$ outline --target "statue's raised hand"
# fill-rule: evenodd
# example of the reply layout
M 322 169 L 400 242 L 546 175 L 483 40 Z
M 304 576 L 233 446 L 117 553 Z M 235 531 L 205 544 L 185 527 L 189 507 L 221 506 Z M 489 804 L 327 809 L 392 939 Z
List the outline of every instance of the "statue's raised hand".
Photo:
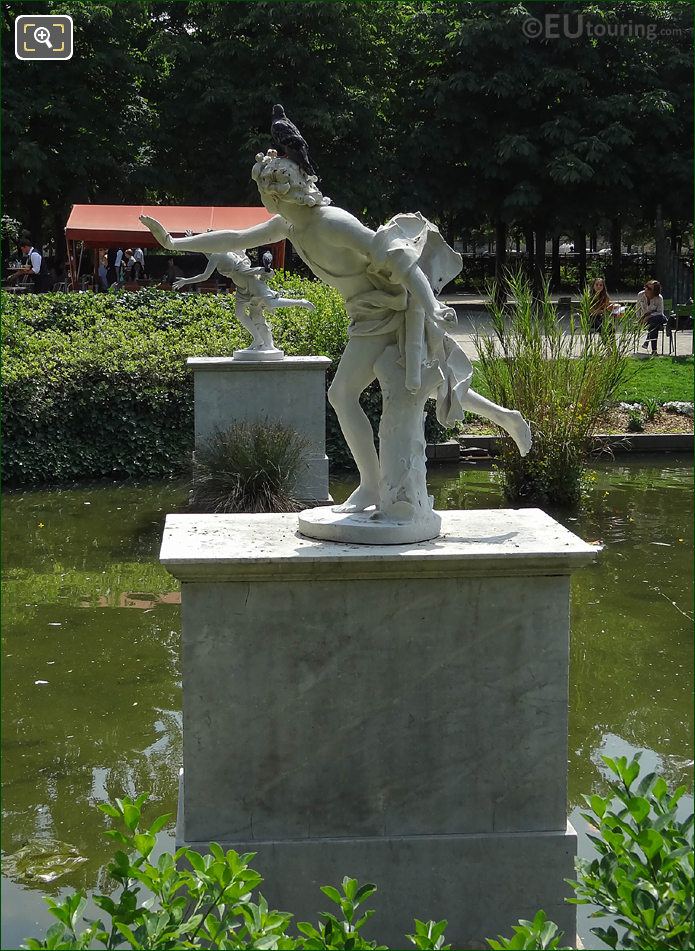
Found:
M 169 250 L 174 250 L 174 246 L 173 241 L 170 235 L 163 226 L 155 219 L 146 215 L 141 215 L 140 220 L 152 233 L 160 244 L 165 248 Z
M 187 283 L 186 278 L 176 278 L 172 284 L 172 289 L 177 290 L 186 285 Z

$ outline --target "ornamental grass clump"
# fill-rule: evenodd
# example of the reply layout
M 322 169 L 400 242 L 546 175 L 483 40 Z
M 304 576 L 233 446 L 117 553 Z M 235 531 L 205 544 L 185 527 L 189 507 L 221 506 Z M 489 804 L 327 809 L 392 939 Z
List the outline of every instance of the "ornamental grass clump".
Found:
M 599 421 L 633 371 L 630 358 L 640 332 L 632 312 L 604 321 L 601 332 L 591 332 L 591 293 L 583 293 L 578 313 L 571 315 L 568 322 L 561 319 L 545 285 L 536 299 L 528 281 L 520 274 L 509 274 L 506 281 L 511 301 L 507 304 L 497 304 L 494 285 L 490 290 L 491 335 L 476 334 L 479 372 L 485 394 L 496 403 L 518 410 L 530 423 L 534 443 L 528 455 L 522 458 L 510 440 L 504 440 L 497 460 L 506 497 L 511 503 L 569 505 L 578 502 L 590 441 Z
M 213 513 L 227 513 L 290 512 L 297 511 L 302 507 L 294 495 L 296 480 L 307 459 L 308 446 L 305 439 L 289 427 L 276 423 L 242 423 L 224 431 L 216 431 L 194 454 L 191 506 L 198 511 Z

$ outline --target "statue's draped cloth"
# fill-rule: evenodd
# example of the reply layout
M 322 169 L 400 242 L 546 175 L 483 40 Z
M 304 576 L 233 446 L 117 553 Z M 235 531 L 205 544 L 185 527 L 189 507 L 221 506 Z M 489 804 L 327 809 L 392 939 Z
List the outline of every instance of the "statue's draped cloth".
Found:
M 438 229 L 420 214 L 399 214 L 377 230 L 373 240 L 367 274 L 373 289 L 360 292 L 345 302 L 350 321 L 348 331 L 349 336 L 370 336 L 396 332 L 401 355 L 405 353 L 406 316 L 410 303 L 404 281 L 410 269 L 419 266 L 436 294 L 461 271 L 461 256 L 447 245 Z M 446 427 L 463 417 L 462 400 L 470 386 L 473 370 L 471 362 L 459 345 L 446 331 L 449 324 L 442 316 L 445 306 L 437 303 L 435 313 L 426 313 L 423 352 L 423 363 L 438 368 L 441 378 L 436 390 L 438 421 Z

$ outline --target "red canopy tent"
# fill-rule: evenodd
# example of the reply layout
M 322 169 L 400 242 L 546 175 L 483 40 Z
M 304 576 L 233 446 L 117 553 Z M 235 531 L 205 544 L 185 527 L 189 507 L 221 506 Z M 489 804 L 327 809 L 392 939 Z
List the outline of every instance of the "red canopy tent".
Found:
M 75 267 L 76 242 L 81 241 L 84 247 L 95 249 L 114 247 L 157 247 L 158 243 L 150 231 L 139 221 L 139 216 L 145 214 L 157 219 L 174 237 L 183 236 L 187 229 L 199 234 L 208 230 L 242 230 L 269 220 L 272 216 L 264 207 L 100 205 L 73 205 L 65 230 L 73 287 L 77 287 L 77 271 Z M 275 266 L 284 269 L 285 255 L 285 241 L 270 245 L 273 252 Z

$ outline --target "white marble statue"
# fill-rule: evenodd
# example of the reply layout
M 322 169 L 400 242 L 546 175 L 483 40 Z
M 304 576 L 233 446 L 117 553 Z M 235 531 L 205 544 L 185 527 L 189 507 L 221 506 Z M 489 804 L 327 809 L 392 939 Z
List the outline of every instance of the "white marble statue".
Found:
M 436 227 L 418 213 L 398 215 L 374 232 L 349 213 L 332 205 L 316 186 L 316 177 L 301 170 L 295 162 L 272 151 L 257 155 L 252 173 L 264 205 L 274 215 L 268 222 L 240 231 L 218 231 L 174 240 L 154 218 L 141 217 L 164 248 L 215 253 L 288 240 L 317 277 L 340 291 L 350 319 L 346 346 L 328 395 L 360 473 L 360 484 L 343 505 L 300 513 L 300 529 L 304 534 L 347 542 L 382 543 L 416 542 L 437 536 L 441 524 L 427 492 L 423 415 L 426 398 L 436 396 L 438 420 L 449 427 L 467 411 L 486 417 L 510 433 L 523 456 L 529 451 L 532 433 L 520 413 L 494 404 L 471 390 L 472 364 L 448 330 L 457 319 L 454 311 L 440 303 L 434 295 L 461 270 L 461 257 L 448 246 Z M 359 403 L 360 394 L 376 377 L 384 398 L 377 455 L 370 423 Z
M 254 267 L 243 249 L 239 252 L 229 251 L 207 255 L 208 264 L 204 271 L 192 277 L 176 279 L 172 286 L 176 289 L 207 280 L 216 271 L 232 280 L 236 289 L 235 314 L 242 326 L 251 334 L 253 341 L 250 347 L 233 352 L 235 359 L 282 359 L 284 353 L 275 347 L 270 326 L 265 316 L 265 311 L 286 307 L 299 307 L 314 311 L 315 307 L 309 300 L 282 297 L 278 292 L 269 288 L 266 283 L 274 276 L 274 271 L 266 266 Z M 195 237 L 188 232 L 189 237 Z

